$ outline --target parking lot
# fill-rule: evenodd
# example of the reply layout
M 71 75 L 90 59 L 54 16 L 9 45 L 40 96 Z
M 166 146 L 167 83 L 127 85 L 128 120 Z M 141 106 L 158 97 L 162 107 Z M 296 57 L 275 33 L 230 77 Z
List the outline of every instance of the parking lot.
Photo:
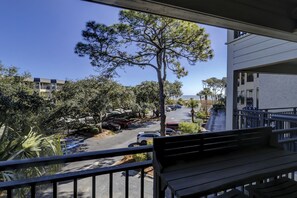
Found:
M 123 130 L 119 133 L 113 136 L 108 137 L 104 139 L 99 140 L 95 138 L 89 138 L 84 141 L 86 143 L 87 147 L 86 151 L 96 151 L 117 148 L 123 148 L 134 142 L 136 142 L 137 134 L 142 131 L 150 131 L 159 130 L 160 126 L 160 121 L 151 121 L 146 123 L 140 124 L 131 128 Z M 109 166 L 118 161 L 122 157 L 112 157 L 114 158 L 109 158 L 97 160 L 93 160 L 70 163 L 65 166 L 62 171 L 65 172 L 90 169 L 96 167 L 104 167 Z M 190 114 L 189 116 L 190 109 L 184 107 L 175 111 L 167 112 L 167 122 L 173 122 L 190 121 L 191 119 Z M 108 176 L 103 175 L 96 178 L 97 188 L 96 187 L 98 194 L 100 191 L 100 196 L 98 195 L 101 198 L 109 197 L 108 195 L 109 183 Z M 113 182 L 114 186 L 113 193 L 114 191 L 113 197 L 118 198 L 123 197 L 122 193 L 124 188 L 124 177 L 121 172 L 116 174 L 115 172 Z M 138 175 L 130 176 L 129 180 L 130 197 L 139 197 L 140 189 L 140 179 Z M 91 178 L 87 178 L 79 181 L 79 189 L 80 197 L 91 197 Z M 72 196 L 73 182 L 60 184 L 58 187 L 59 192 L 66 197 Z M 152 197 L 153 189 L 152 191 L 153 186 L 152 179 L 145 177 L 145 197 Z M 51 197 L 51 195 L 46 196 L 46 193 L 51 191 L 49 190 L 44 192 L 43 196 L 47 197 Z

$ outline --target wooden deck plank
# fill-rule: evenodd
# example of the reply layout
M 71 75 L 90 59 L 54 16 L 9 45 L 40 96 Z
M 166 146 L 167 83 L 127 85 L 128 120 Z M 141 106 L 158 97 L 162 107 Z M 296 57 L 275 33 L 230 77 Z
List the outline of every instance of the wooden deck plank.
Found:
M 212 156 L 210 157 L 206 160 L 203 159 L 194 161 L 184 160 L 181 161 L 175 165 L 170 166 L 165 168 L 163 171 L 164 175 L 165 174 L 172 171 L 176 171 L 180 169 L 186 169 L 190 168 L 194 166 L 203 165 L 211 163 L 219 163 L 227 160 L 231 160 L 236 159 L 241 156 L 244 157 L 248 157 L 256 155 L 254 154 L 256 153 L 252 150 L 247 150 L 243 151 L 238 151 L 230 153 L 225 153 L 225 155 L 217 156 Z M 257 150 L 257 154 L 262 155 L 267 155 L 270 153 L 275 153 L 275 148 L 271 147 L 269 148 L 262 148 Z M 289 152 L 283 150 L 279 150 L 279 151 L 281 154 L 285 154 Z
M 242 159 L 237 160 L 239 161 L 238 165 L 233 166 L 233 163 L 227 164 L 223 164 L 226 166 L 221 167 L 221 165 L 216 164 L 212 164 L 208 165 L 213 168 L 206 168 L 202 170 L 199 170 L 199 174 L 186 177 L 179 178 L 174 180 L 168 181 L 169 186 L 174 186 L 174 189 L 178 190 L 201 184 L 208 183 L 225 178 L 236 176 L 244 173 L 248 173 L 252 174 L 256 171 L 264 171 L 269 168 L 276 167 L 280 165 L 287 164 L 297 163 L 297 154 L 287 156 L 281 156 L 276 158 L 270 159 L 266 159 L 258 161 L 250 160 L 252 161 L 245 160 L 246 163 L 243 163 Z M 215 166 L 217 167 L 215 170 Z
M 179 197 L 195 197 L 200 196 L 211 193 L 228 188 L 230 188 L 259 180 L 261 179 L 270 177 L 274 175 L 279 175 L 284 173 L 291 172 L 297 170 L 297 156 L 295 160 L 287 162 L 284 159 L 284 162 L 274 166 L 267 167 L 262 169 L 246 171 L 244 172 L 230 176 L 224 175 L 227 177 L 220 177 L 220 179 L 214 180 L 207 182 L 201 183 L 194 185 L 191 184 L 191 187 L 184 188 L 176 191 L 176 186 L 169 185 L 170 189 L 175 189 L 176 195 Z M 268 166 L 271 161 L 267 161 Z M 201 177 L 205 177 L 207 175 L 201 175 Z M 240 168 L 238 166 L 238 171 Z M 192 184 L 194 181 L 192 179 Z
M 251 163 L 262 162 L 267 160 L 274 159 L 277 157 L 281 157 L 285 156 L 294 155 L 297 159 L 297 154 L 292 153 L 279 150 L 272 149 L 270 150 L 265 150 L 265 152 L 264 153 L 259 151 L 246 154 L 242 151 L 242 156 L 232 157 L 232 155 L 228 155 L 227 159 L 223 157 L 222 160 L 201 160 L 201 162 L 193 162 L 191 166 L 189 165 L 186 169 L 183 164 L 173 171 L 165 171 L 162 175 L 167 182 L 171 181 L 192 176 L 203 174 L 208 172 L 219 171 L 224 169 L 231 168 L 237 166 L 243 166 L 247 164 L 247 163 Z

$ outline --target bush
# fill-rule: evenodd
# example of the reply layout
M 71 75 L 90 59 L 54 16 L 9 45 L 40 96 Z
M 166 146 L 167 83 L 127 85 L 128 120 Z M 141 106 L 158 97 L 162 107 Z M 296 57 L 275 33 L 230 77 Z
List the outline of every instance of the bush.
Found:
M 135 161 L 138 162 L 146 161 L 148 158 L 147 153 L 136 153 L 138 154 L 133 154 L 132 156 Z
M 177 104 L 182 105 L 182 106 L 185 105 L 185 101 L 181 98 L 179 98 L 177 102 Z
M 153 140 L 151 139 L 152 140 L 147 140 L 147 145 L 153 145 Z
M 196 118 L 203 119 L 207 119 L 208 114 L 207 116 L 206 112 L 202 111 L 199 111 L 196 116 L 198 117 Z
M 99 129 L 97 127 L 93 127 L 89 129 L 90 133 L 97 134 L 99 133 Z
M 175 103 L 176 102 L 172 99 L 168 98 L 166 101 L 166 104 L 169 105 L 174 105 Z
M 183 132 L 181 133 L 198 133 L 199 131 L 199 127 L 197 123 L 186 122 L 183 122 L 179 123 L 179 130 Z

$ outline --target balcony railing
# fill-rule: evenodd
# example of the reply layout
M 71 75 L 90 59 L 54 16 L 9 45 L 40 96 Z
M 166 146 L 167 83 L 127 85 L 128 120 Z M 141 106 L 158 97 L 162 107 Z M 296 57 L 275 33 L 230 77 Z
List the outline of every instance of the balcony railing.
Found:
M 239 129 L 257 127 L 270 126 L 274 128 L 275 130 L 282 129 L 294 128 L 297 127 L 297 108 L 295 107 L 289 107 L 287 108 L 280 108 L 260 109 L 256 109 L 250 108 L 242 110 L 236 110 L 234 113 L 236 123 L 235 124 L 235 128 Z
M 152 161 L 150 160 L 140 162 L 136 162 L 120 165 L 105 167 L 101 167 L 73 172 L 61 173 L 50 175 L 46 175 L 35 178 L 28 178 L 19 180 L 4 182 L 0 182 L 0 191 L 2 191 L 2 196 L 6 194 L 8 198 L 13 197 L 15 193 L 15 189 L 24 188 L 30 189 L 29 190 L 25 197 L 43 197 L 39 195 L 40 192 L 39 185 L 49 184 L 51 185 L 52 197 L 57 198 L 60 192 L 58 186 L 61 182 L 72 181 L 73 184 L 71 197 L 79 197 L 78 183 L 80 179 L 90 178 L 91 182 L 91 188 L 90 197 L 101 197 L 96 190 L 100 184 L 96 181 L 96 177 L 102 175 L 108 175 L 108 180 L 106 181 L 108 188 L 108 194 L 110 198 L 112 198 L 115 189 L 114 186 L 114 174 L 118 172 L 125 172 L 124 187 L 122 195 L 127 198 L 130 196 L 129 191 L 131 192 L 131 187 L 129 187 L 129 170 L 140 169 L 140 188 L 134 189 L 133 190 L 139 190 L 139 197 L 143 198 L 145 196 L 144 192 L 145 186 L 144 180 L 145 174 L 144 169 L 147 167 L 152 166 Z M 88 160 L 114 157 L 140 153 L 152 152 L 152 146 L 140 146 L 142 147 L 127 148 L 107 150 L 91 152 L 87 152 L 62 156 L 57 156 L 33 159 L 17 160 L 6 161 L 0 162 L 0 171 L 15 170 L 23 170 L 26 168 L 31 168 L 39 166 L 43 166 Z M 279 143 L 287 150 L 297 152 L 296 140 L 297 142 L 297 128 L 292 128 L 290 129 L 286 129 L 274 130 L 273 133 L 277 136 Z M 279 177 L 285 176 L 294 179 L 296 174 L 294 171 L 281 176 Z M 238 189 L 243 190 L 249 183 L 245 185 L 236 187 Z M 258 114 L 257 118 L 262 118 L 265 114 L 265 110 L 263 114 Z M 256 117 L 256 113 L 252 115 Z M 264 182 L 262 180 L 256 182 Z M 208 197 L 214 196 L 212 194 Z M 221 192 L 215 193 L 220 194 Z
M 43 184 L 52 184 L 52 193 L 54 198 L 58 197 L 58 182 L 73 181 L 73 197 L 78 197 L 78 180 L 81 179 L 91 177 L 92 179 L 92 191 L 91 193 L 92 197 L 98 197 L 99 195 L 96 196 L 96 176 L 109 174 L 109 197 L 113 198 L 113 173 L 124 171 L 125 173 L 125 186 L 124 197 L 129 198 L 129 170 L 140 169 L 140 197 L 144 198 L 144 179 L 145 175 L 144 170 L 147 167 L 152 166 L 152 160 L 145 160 L 147 161 L 137 162 L 101 168 L 97 168 L 74 172 L 62 173 L 52 175 L 48 175 L 35 178 L 30 178 L 13 181 L 0 182 L 0 191 L 6 191 L 6 197 L 10 198 L 14 196 L 13 189 L 26 188 L 30 188 L 30 192 L 27 196 L 33 198 L 37 196 L 36 186 Z M 0 171 L 14 170 L 27 168 L 31 167 L 42 166 L 87 160 L 127 155 L 141 153 L 152 152 L 152 146 L 140 146 L 142 147 L 127 148 L 81 153 L 62 156 L 57 156 L 33 159 L 17 160 L 6 161 L 0 162 Z

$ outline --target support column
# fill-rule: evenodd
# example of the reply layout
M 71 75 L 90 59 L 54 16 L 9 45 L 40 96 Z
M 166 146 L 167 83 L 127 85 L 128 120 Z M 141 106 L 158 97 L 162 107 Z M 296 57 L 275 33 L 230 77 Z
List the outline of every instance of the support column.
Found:
M 239 71 L 235 71 L 233 65 L 233 43 L 231 42 L 233 39 L 233 32 L 232 30 L 228 30 L 228 38 L 227 40 L 231 43 L 227 43 L 227 79 L 226 100 L 226 130 L 230 130 L 236 128 L 235 124 L 237 123 L 235 120 L 234 111 L 237 110 L 237 82 L 239 74 Z

